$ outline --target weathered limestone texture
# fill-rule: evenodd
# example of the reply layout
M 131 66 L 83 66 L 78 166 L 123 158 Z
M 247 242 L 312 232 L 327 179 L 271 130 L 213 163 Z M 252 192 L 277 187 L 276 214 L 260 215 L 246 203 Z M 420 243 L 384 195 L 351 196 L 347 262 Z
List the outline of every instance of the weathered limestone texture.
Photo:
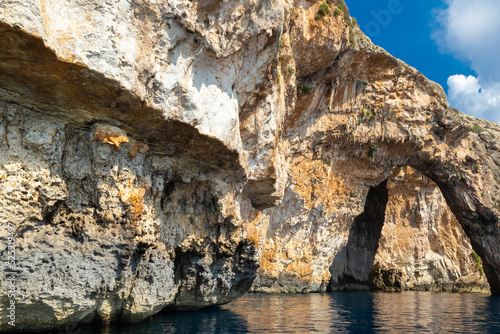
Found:
M 436 183 L 476 253 L 481 256 L 492 293 L 500 294 L 500 248 L 499 203 L 500 128 L 495 124 L 466 117 L 448 106 L 443 90 L 412 68 L 372 44 L 351 18 L 342 0 L 328 1 L 329 10 L 318 15 L 322 1 L 248 0 L 219 1 L 213 0 L 110 0 L 102 1 L 72 0 L 7 0 L 0 4 L 0 273 L 7 272 L 8 225 L 15 225 L 17 287 L 16 306 L 17 317 L 15 330 L 54 329 L 92 321 L 139 321 L 163 309 L 192 309 L 229 302 L 252 288 L 262 291 L 324 291 L 331 279 L 330 266 L 357 230 L 362 213 L 370 221 L 380 221 L 382 205 L 369 200 L 380 192 L 394 167 L 409 166 Z M 412 257 L 404 267 L 411 284 L 429 284 L 415 276 L 420 259 Z M 0 307 L 3 313 L 10 302 L 6 277 L 0 277 Z M 460 261 L 472 249 L 428 250 Z M 448 276 L 455 279 L 471 270 L 469 261 Z M 376 256 L 381 266 L 394 262 L 392 256 L 382 252 Z M 462 232 L 454 232 L 455 237 L 440 235 L 443 240 L 464 241 Z M 1 313 L 0 331 L 11 330 Z
M 362 289 L 403 290 L 408 289 L 442 291 L 489 291 L 485 276 L 478 270 L 476 261 L 472 255 L 472 248 L 468 239 L 447 205 L 435 183 L 409 167 L 392 169 L 387 182 L 377 187 L 379 195 L 368 197 L 364 213 L 356 219 L 350 233 L 348 243 L 335 258 L 330 269 L 332 276 L 329 289 Z M 372 208 L 381 208 L 378 215 Z M 385 191 L 385 197 L 380 195 Z
M 253 226 L 249 218 L 252 211 L 250 201 L 240 194 L 251 172 L 266 166 L 248 165 L 247 158 L 259 153 L 241 134 L 245 129 L 239 115 L 258 113 L 260 123 L 248 136 L 256 137 L 263 148 L 274 136 L 278 112 L 277 95 L 266 101 L 274 107 L 268 110 L 260 98 L 272 88 L 265 87 L 276 59 L 284 15 L 283 5 L 277 1 L 162 1 L 154 3 L 142 1 L 14 1 L 0 2 L 0 101 L 0 223 L 0 255 L 7 261 L 7 224 L 15 224 L 17 287 L 16 304 L 16 330 L 61 328 L 90 321 L 139 321 L 163 309 L 194 309 L 228 302 L 248 291 L 255 277 L 258 261 L 255 245 L 247 235 Z M 8 283 L 3 275 L 0 284 L 1 317 L 0 330 L 11 330 L 6 321 L 5 305 L 9 305 Z M 274 157 L 265 153 L 261 160 L 273 165 Z M 1 260 L 0 272 L 6 272 L 7 263 Z M 261 137 L 262 128 L 270 133 Z
M 149 146 L 133 138 L 120 128 L 107 124 L 95 123 L 87 128 L 77 128 L 14 104 L 0 103 L 0 127 L 4 131 L 0 140 L 0 188 L 2 193 L 0 219 L 16 226 L 17 288 L 16 308 L 18 316 L 16 328 L 51 328 L 95 320 L 108 321 L 118 319 L 125 321 L 139 321 L 166 307 L 174 309 L 195 308 L 228 302 L 241 295 L 250 287 L 255 276 L 256 262 L 254 245 L 245 238 L 240 215 L 246 204 L 233 197 L 233 185 L 207 171 L 189 171 L 180 161 L 158 154 L 149 153 Z M 6 237 L 2 234 L 2 254 L 6 254 Z M 3 291 L 9 291 L 5 279 L 0 285 Z M 6 262 L 2 262 L 2 273 L 8 270 Z M 5 306 L 9 301 L 6 295 L 1 295 Z
M 434 182 L 409 167 L 395 169 L 391 173 L 387 186 L 389 195 L 386 211 L 385 219 L 370 281 L 372 288 L 381 289 L 407 289 L 430 290 L 467 291 L 483 291 L 489 289 L 486 279 L 477 266 L 476 261 L 472 255 L 473 250 L 466 235 L 442 197 L 441 193 Z M 391 275 L 402 278 L 387 286 L 385 278 Z
M 498 125 L 463 115 L 449 107 L 442 88 L 422 76 L 419 72 L 372 44 L 345 11 L 342 15 L 335 14 L 334 5 L 330 4 L 330 13 L 320 19 L 315 18 L 322 2 L 296 1 L 290 18 L 290 36 L 284 34 L 282 55 L 295 54 L 297 95 L 293 109 L 287 109 L 279 150 L 285 158 L 281 165 L 285 168 L 276 183 L 285 185 L 284 194 L 276 207 L 263 210 L 269 217 L 269 228 L 263 232 L 262 254 L 258 277 L 253 286 L 253 291 L 324 291 L 331 279 L 329 267 L 349 241 L 349 231 L 353 228 L 352 238 L 357 239 L 363 233 L 371 239 L 370 250 L 359 249 L 360 258 L 354 258 L 365 278 L 362 284 L 368 285 L 368 276 L 373 264 L 374 248 L 378 245 L 376 232 L 380 234 L 381 223 L 376 229 L 376 215 L 365 215 L 366 221 L 355 220 L 366 211 L 381 212 L 375 204 L 370 209 L 367 197 L 385 181 L 394 167 L 409 166 L 435 182 L 477 254 L 481 256 L 485 273 L 493 293 L 500 293 L 500 275 L 498 204 L 500 148 L 497 142 L 500 129 Z M 441 286 L 466 275 L 472 260 L 464 243 L 462 264 L 454 263 L 452 272 L 448 273 L 443 265 L 433 281 Z M 337 32 L 333 34 L 319 34 L 325 25 Z M 337 55 L 332 60 L 324 49 L 325 44 Z M 461 250 L 449 248 L 448 252 L 453 260 Z M 306 52 L 316 60 L 310 63 L 301 59 Z M 483 278 L 478 277 L 471 285 L 483 286 Z M 345 272 L 335 270 L 334 283 Z M 410 277 L 409 286 L 416 286 L 420 283 Z M 462 232 L 451 230 L 449 238 Z M 325 65 L 320 69 L 315 67 L 319 62 Z M 330 36 L 341 37 L 340 43 Z M 286 70 L 282 70 L 282 77 L 286 76 Z M 365 257 L 371 252 L 372 259 Z M 356 229 L 362 233 L 356 236 Z

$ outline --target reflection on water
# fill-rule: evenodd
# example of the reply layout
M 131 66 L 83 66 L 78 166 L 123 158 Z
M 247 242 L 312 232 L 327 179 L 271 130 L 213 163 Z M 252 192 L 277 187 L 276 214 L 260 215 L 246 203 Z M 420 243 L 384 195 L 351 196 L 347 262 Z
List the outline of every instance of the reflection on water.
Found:
M 335 293 L 283 295 L 250 294 L 230 304 L 193 312 L 165 313 L 159 314 L 139 324 L 124 326 L 113 325 L 106 328 L 88 327 L 81 333 L 307 333 L 500 333 L 500 298 L 481 294 L 463 294 L 416 292 L 390 293 L 355 292 L 333 292 Z
M 138 324 L 112 324 L 106 327 L 92 326 L 87 326 L 83 328 L 80 334 L 106 334 L 165 333 L 238 333 L 249 333 L 250 331 L 247 327 L 247 323 L 244 318 L 229 309 L 220 307 L 211 307 L 200 311 L 182 312 L 171 312 L 158 314 Z

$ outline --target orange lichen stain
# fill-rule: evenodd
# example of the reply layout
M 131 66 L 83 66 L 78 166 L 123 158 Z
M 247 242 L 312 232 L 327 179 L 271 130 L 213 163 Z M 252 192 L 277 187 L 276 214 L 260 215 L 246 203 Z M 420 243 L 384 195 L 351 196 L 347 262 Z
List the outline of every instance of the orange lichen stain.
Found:
M 266 277 L 267 276 L 278 278 L 280 274 L 283 270 L 283 265 L 276 261 L 276 254 L 271 251 L 267 251 L 262 254 L 263 258 L 261 258 L 260 266 L 259 271 L 265 273 Z
M 296 260 L 289 264 L 285 269 L 285 272 L 292 273 L 296 274 L 303 282 L 309 282 L 311 281 L 313 277 L 312 278 L 313 269 L 310 264 L 301 260 Z
M 95 136 L 99 141 L 107 143 L 115 147 L 116 151 L 120 148 L 120 144 L 129 142 L 129 141 L 128 137 L 113 132 L 109 130 L 99 129 L 97 129 L 94 134 Z
M 317 207 L 322 206 L 327 214 L 332 214 L 338 211 L 337 204 L 348 200 L 351 191 L 344 186 L 343 179 L 336 176 L 327 164 L 320 160 L 309 160 L 303 157 L 300 157 L 293 162 L 294 166 L 290 168 L 292 178 L 295 184 L 294 188 L 300 196 L 304 199 L 306 207 L 310 209 Z
M 259 271 L 264 272 L 267 276 L 278 277 L 283 270 L 284 264 L 287 262 L 289 262 L 286 255 L 283 251 L 283 244 L 271 242 L 264 245 L 264 248 L 262 252 Z
M 127 193 L 127 198 L 125 201 L 129 206 L 129 212 L 135 220 L 141 219 L 144 207 L 144 196 L 146 192 L 146 188 L 135 188 L 133 189 Z
M 245 229 L 247 233 L 246 238 L 252 242 L 253 242 L 256 248 L 259 248 L 262 231 L 261 222 L 267 218 L 269 218 L 265 215 L 261 213 L 263 212 L 259 211 L 256 211 L 251 214 L 249 223 L 245 225 Z

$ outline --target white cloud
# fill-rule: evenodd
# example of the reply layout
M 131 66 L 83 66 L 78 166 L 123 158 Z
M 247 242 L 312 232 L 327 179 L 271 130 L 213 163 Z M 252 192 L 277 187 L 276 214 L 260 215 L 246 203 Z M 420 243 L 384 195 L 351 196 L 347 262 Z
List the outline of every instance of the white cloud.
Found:
M 437 16 L 440 27 L 434 36 L 444 52 L 451 52 L 455 57 L 469 61 L 472 68 L 477 73 L 477 77 L 460 75 L 455 75 L 448 78 L 448 95 L 450 104 L 463 112 L 479 117 L 499 122 L 500 118 L 500 26 L 499 22 L 500 14 L 500 0 L 445 0 L 448 5 L 446 9 L 440 11 Z
M 462 111 L 479 118 L 487 119 L 493 121 L 500 122 L 500 84 L 491 84 L 482 88 L 478 78 L 473 76 L 454 75 L 449 77 L 447 83 L 449 87 L 448 94 L 450 105 Z

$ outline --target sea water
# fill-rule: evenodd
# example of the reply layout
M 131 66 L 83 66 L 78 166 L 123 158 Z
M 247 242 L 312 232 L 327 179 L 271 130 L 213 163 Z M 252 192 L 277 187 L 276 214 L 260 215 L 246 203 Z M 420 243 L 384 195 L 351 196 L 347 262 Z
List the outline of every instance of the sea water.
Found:
M 94 333 L 263 333 L 500 333 L 500 297 L 483 294 L 412 292 L 391 293 L 383 292 L 334 292 L 330 293 L 298 294 L 249 294 L 229 304 L 190 312 L 166 312 L 160 313 L 138 324 L 130 325 L 89 326 L 80 329 L 81 334 Z

